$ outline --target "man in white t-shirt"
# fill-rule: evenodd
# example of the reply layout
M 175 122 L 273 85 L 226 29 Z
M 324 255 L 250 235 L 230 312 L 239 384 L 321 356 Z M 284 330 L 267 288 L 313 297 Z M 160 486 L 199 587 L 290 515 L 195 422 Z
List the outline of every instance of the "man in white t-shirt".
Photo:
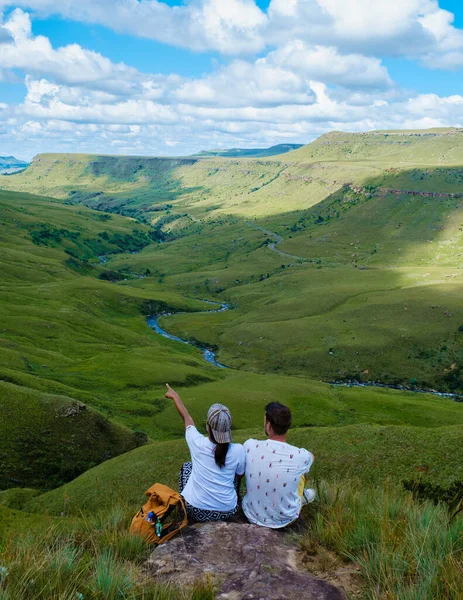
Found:
M 314 459 L 311 452 L 286 443 L 286 436 L 292 421 L 291 410 L 280 403 L 271 403 L 266 406 L 264 425 L 267 440 L 248 439 L 244 444 L 246 463 L 246 485 L 247 491 L 242 503 L 243 511 L 250 522 L 264 527 L 279 528 L 285 527 L 298 518 L 303 503 L 313 501 L 315 494 L 314 490 L 304 488 L 306 475 L 309 471 Z

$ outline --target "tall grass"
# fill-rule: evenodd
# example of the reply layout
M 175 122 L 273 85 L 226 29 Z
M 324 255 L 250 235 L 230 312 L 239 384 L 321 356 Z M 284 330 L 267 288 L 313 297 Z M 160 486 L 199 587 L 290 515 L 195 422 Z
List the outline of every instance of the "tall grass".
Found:
M 362 592 L 364 600 L 461 600 L 463 596 L 463 517 L 450 520 L 446 506 L 415 502 L 410 494 L 395 488 L 364 488 L 360 482 L 341 485 L 320 483 L 316 502 L 303 512 L 303 525 L 299 540 L 302 550 L 312 555 L 325 548 L 357 566 L 363 580 Z M 152 549 L 139 538 L 132 536 L 128 531 L 132 509 L 123 507 L 115 507 L 91 516 L 50 520 L 37 516 L 37 524 L 31 527 L 28 520 L 23 531 L 17 530 L 7 538 L 0 539 L 0 600 L 211 600 L 216 596 L 211 582 L 201 581 L 193 588 L 179 588 L 174 585 L 155 582 L 144 574 L 142 565 Z
M 388 487 L 367 489 L 359 482 L 336 486 L 320 484 L 317 504 L 305 513 L 306 530 L 302 538 L 302 548 L 309 553 L 315 553 L 318 545 L 326 547 L 359 566 L 365 585 L 365 598 L 388 600 L 461 600 L 463 596 L 463 518 L 450 520 L 447 508 L 443 505 L 435 506 L 431 503 L 417 503 L 411 495 Z
M 17 531 L 1 542 L 0 551 L 0 600 L 200 600 L 211 600 L 215 597 L 212 585 L 206 581 L 199 581 L 196 587 L 180 589 L 173 585 L 154 582 L 144 575 L 141 565 L 152 549 L 141 539 L 128 533 L 131 510 L 118 507 L 89 517 L 62 520 L 50 525 L 38 525 L 27 531 Z

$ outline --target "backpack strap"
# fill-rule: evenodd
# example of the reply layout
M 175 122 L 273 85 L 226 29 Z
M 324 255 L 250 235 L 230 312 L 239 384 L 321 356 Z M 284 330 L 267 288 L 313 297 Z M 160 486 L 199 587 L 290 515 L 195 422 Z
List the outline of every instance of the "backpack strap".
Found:
M 174 530 L 161 538 L 158 545 L 160 545 L 167 541 L 173 537 L 182 529 L 187 526 L 188 522 L 186 507 L 183 497 L 178 493 L 178 502 L 181 506 L 183 511 L 183 519 L 180 525 Z

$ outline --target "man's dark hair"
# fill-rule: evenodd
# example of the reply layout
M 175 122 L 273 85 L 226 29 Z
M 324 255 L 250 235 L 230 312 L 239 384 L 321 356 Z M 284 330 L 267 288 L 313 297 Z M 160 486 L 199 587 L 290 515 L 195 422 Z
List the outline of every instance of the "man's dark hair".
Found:
M 267 421 L 269 422 L 276 435 L 285 435 L 289 429 L 292 423 L 292 417 L 290 409 L 288 407 L 276 402 L 271 402 L 265 408 L 265 413 Z

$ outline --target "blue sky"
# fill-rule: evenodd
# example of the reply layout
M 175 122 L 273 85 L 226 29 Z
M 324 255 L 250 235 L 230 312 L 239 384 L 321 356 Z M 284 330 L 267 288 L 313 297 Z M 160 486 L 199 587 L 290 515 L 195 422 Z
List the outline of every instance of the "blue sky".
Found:
M 185 2 L 174 0 L 59 0 L 0 0 L 0 155 L 12 153 L 27 159 L 41 151 L 72 151 L 120 154 L 181 155 L 212 147 L 261 147 L 283 142 L 305 143 L 329 130 L 363 131 L 373 129 L 463 126 L 463 7 L 460 0 L 374 0 L 189 0 Z

